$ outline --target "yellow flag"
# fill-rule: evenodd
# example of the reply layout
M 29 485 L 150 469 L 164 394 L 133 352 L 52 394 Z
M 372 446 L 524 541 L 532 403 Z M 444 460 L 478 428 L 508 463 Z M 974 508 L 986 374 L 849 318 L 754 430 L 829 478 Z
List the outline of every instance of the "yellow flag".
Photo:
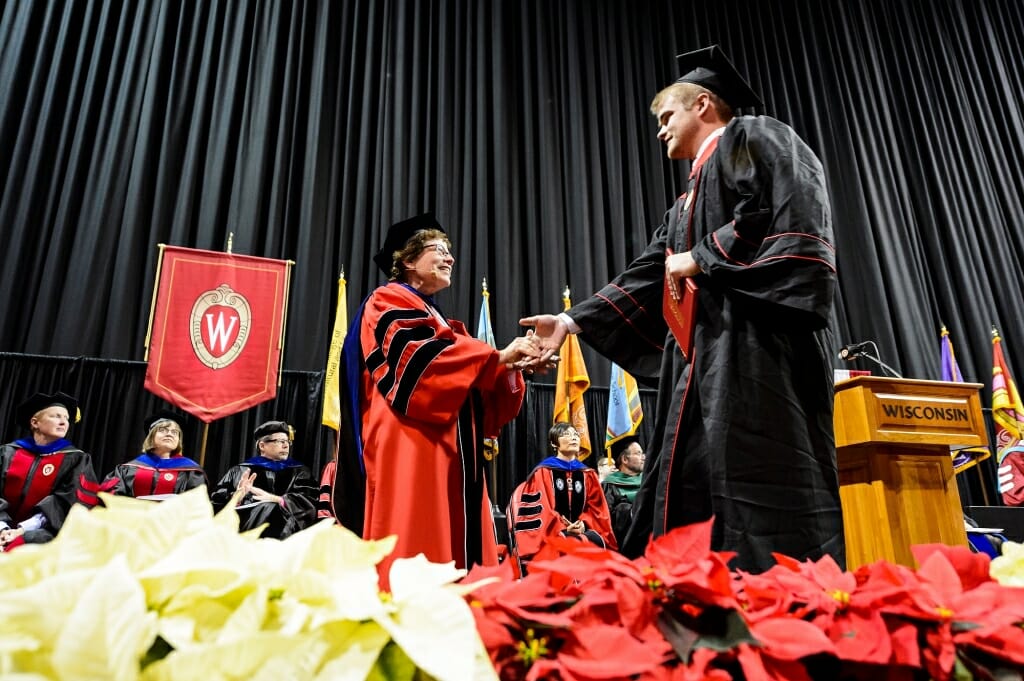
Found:
M 561 360 L 558 367 L 553 422 L 565 421 L 572 423 L 580 435 L 580 452 L 579 459 L 585 459 L 591 452 L 589 432 L 583 398 L 583 393 L 590 387 L 590 381 L 584 361 L 579 341 L 573 333 L 566 338 L 560 352 Z M 571 305 L 568 287 L 563 294 L 564 309 L 569 309 Z
M 335 320 L 325 372 L 322 423 L 336 431 L 340 428 L 341 409 L 340 402 L 340 381 L 339 372 L 342 347 L 347 329 L 346 282 L 343 271 L 338 280 L 338 300 Z

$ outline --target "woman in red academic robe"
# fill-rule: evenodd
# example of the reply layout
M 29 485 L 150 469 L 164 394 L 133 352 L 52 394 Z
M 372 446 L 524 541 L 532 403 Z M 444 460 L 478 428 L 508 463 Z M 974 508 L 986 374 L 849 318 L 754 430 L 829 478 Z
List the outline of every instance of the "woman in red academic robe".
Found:
M 525 567 L 549 537 L 558 536 L 590 543 L 603 548 L 618 549 L 608 505 L 596 470 L 579 461 L 580 437 L 574 426 L 567 422 L 557 422 L 549 430 L 549 442 L 555 454 L 542 460 L 523 483 L 515 490 L 510 506 L 513 547 L 521 566 Z
M 363 368 L 358 377 L 362 455 L 366 477 L 363 537 L 373 540 L 396 534 L 399 542 L 390 558 L 380 568 L 384 576 L 392 559 L 423 554 L 434 563 L 454 561 L 457 567 L 497 564 L 497 549 L 484 472 L 483 439 L 494 435 L 518 413 L 524 394 L 524 382 L 514 363 L 540 354 L 530 337 L 518 338 L 500 351 L 470 335 L 463 324 L 445 316 L 432 296 L 450 285 L 454 262 L 447 235 L 428 213 L 391 226 L 382 249 L 374 259 L 391 280 L 370 294 L 356 320 Z

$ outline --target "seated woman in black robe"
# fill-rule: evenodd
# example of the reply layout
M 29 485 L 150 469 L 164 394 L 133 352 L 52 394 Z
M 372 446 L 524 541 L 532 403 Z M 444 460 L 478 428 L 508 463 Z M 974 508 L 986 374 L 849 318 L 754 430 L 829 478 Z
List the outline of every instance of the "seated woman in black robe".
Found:
M 228 470 L 210 497 L 216 511 L 221 510 L 236 492 L 242 492 L 237 508 L 240 520 L 240 532 L 268 524 L 260 536 L 282 539 L 316 522 L 319 485 L 309 468 L 289 456 L 293 434 L 291 427 L 283 421 L 269 421 L 255 429 L 256 455 Z
M 81 485 L 83 480 L 94 488 L 96 484 L 90 456 L 65 438 L 72 422 L 78 413 L 77 399 L 59 392 L 54 394 L 37 393 L 16 407 L 16 421 L 32 435 L 0 446 L 0 551 L 5 551 L 23 543 L 44 543 L 53 539 L 62 526 L 72 505 L 78 501 L 85 501 Z
M 116 495 L 143 498 L 177 494 L 208 483 L 205 473 L 198 463 L 182 454 L 183 431 L 181 425 L 185 418 L 171 412 L 162 411 L 148 417 L 143 424 L 146 436 L 142 446 L 143 453 L 131 461 L 118 465 L 106 478 L 102 488 Z

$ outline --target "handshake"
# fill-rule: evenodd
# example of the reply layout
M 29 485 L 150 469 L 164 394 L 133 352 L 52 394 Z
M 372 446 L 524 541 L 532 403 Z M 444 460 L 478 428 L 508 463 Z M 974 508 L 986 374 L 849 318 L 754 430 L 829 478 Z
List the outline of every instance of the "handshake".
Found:
M 510 370 L 517 369 L 529 373 L 543 374 L 557 366 L 560 358 L 557 354 L 569 332 L 568 328 L 562 319 L 554 315 L 536 315 L 520 319 L 520 325 L 534 327 L 527 330 L 526 335 L 516 338 L 499 352 L 499 360 Z

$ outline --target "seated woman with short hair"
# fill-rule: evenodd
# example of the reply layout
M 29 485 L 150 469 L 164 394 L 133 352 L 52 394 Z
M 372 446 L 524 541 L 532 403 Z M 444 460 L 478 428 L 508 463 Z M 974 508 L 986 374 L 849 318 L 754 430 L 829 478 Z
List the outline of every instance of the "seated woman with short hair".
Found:
M 580 437 L 574 426 L 567 422 L 557 422 L 549 430 L 549 442 L 555 453 L 541 461 L 524 482 L 516 488 L 509 506 L 510 527 L 514 552 L 524 567 L 550 536 L 561 536 L 591 543 L 601 547 L 613 549 L 618 548 L 611 524 L 608 506 L 596 471 L 578 460 Z
M 60 392 L 53 394 L 35 393 L 16 408 L 16 421 L 31 433 L 30 437 L 16 440 L 0 447 L 0 550 L 5 551 L 23 543 L 44 543 L 53 539 L 62 526 L 73 504 L 83 500 L 82 480 L 96 487 L 91 457 L 65 438 L 73 420 L 78 413 L 77 399 Z
M 181 425 L 185 418 L 168 411 L 161 411 L 146 418 L 144 424 L 146 436 L 142 446 L 143 453 L 131 461 L 118 465 L 105 479 L 103 487 L 116 495 L 140 498 L 178 494 L 202 485 L 208 485 L 206 474 L 198 463 L 183 455 L 183 431 Z

